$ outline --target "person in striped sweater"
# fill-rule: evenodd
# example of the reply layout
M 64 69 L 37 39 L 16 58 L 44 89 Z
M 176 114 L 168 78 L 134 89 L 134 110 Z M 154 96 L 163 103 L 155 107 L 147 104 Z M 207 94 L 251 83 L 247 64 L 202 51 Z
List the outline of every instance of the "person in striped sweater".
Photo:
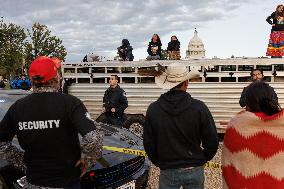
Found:
M 284 120 L 283 111 L 278 103 L 273 97 L 273 88 L 263 81 L 257 81 L 248 86 L 246 94 L 247 103 L 246 110 L 242 111 L 232 118 L 225 133 L 224 142 L 222 153 L 222 164 L 223 188 L 236 189 L 268 189 L 284 189 Z

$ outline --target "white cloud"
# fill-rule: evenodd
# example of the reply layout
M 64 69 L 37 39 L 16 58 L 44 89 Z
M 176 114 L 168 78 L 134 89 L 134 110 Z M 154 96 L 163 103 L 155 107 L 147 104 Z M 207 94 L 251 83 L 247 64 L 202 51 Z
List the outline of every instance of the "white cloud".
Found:
M 256 0 L 242 0 L 237 2 L 233 0 L 201 0 L 197 1 L 179 0 L 147 0 L 143 1 L 137 0 L 128 1 L 118 0 L 72 0 L 68 1 L 62 0 L 11 0 L 7 1 L 1 0 L 0 14 L 7 20 L 28 28 L 30 28 L 35 21 L 46 25 L 52 30 L 52 34 L 60 37 L 63 41 L 68 53 L 68 60 L 72 60 L 76 61 L 81 60 L 86 53 L 94 52 L 94 50 L 101 52 L 113 52 L 120 45 L 122 38 L 128 38 L 135 49 L 143 48 L 147 44 L 153 33 L 157 33 L 161 36 L 166 36 L 170 34 L 174 31 L 179 31 L 179 32 L 192 30 L 195 26 L 205 27 L 214 21 L 228 19 L 232 16 L 237 16 L 236 11 L 242 6 Z M 165 48 L 168 41 L 163 42 Z

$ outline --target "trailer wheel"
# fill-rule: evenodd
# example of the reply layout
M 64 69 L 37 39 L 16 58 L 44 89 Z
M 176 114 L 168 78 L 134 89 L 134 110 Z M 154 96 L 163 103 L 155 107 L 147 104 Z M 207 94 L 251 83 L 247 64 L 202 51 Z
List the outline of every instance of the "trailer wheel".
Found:
M 145 121 L 145 119 L 143 115 L 132 115 L 134 116 L 129 116 L 125 122 L 124 127 L 130 130 L 130 131 L 138 136 L 142 137 L 143 133 L 143 128 Z

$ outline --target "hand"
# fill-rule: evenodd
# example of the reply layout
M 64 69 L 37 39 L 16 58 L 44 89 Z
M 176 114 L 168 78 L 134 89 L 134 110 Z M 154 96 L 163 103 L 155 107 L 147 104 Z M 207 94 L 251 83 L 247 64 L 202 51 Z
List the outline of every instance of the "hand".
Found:
M 275 24 L 272 24 L 272 26 L 275 26 Z
M 111 112 L 115 113 L 114 112 L 116 111 L 115 108 L 111 108 Z
M 80 177 L 81 177 L 86 173 L 88 169 L 88 165 L 84 159 L 82 158 L 80 159 L 76 162 L 75 167 L 81 166 L 80 167 L 81 174 Z
M 119 50 L 122 52 L 125 50 L 121 49 Z
M 106 108 L 104 107 L 103 107 L 101 112 L 104 113 L 106 112 Z

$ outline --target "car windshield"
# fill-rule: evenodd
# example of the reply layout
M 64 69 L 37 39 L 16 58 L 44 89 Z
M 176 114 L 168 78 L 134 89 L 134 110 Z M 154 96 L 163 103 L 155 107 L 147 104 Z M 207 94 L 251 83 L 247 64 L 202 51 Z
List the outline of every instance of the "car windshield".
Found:
M 8 110 L 11 105 L 17 100 L 24 97 L 25 96 L 27 95 L 25 94 L 0 94 L 0 121 L 2 120 L 5 114 Z

